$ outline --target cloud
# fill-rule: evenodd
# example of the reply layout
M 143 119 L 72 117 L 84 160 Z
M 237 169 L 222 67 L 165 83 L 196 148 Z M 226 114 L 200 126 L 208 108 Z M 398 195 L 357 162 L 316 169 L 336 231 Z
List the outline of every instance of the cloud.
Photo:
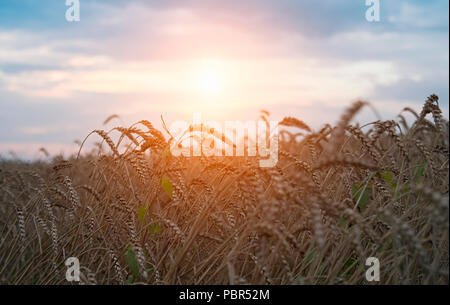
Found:
M 448 29 L 448 1 L 438 1 L 416 2 L 396 1 L 397 3 L 388 16 L 388 21 L 393 24 L 403 28 L 416 29 L 434 29 L 443 30 Z
M 27 135 L 40 135 L 48 133 L 52 130 L 51 128 L 42 126 L 25 126 L 20 128 L 20 132 L 21 132 Z
M 337 117 L 346 105 L 358 98 L 369 99 L 382 113 L 383 117 L 392 118 L 406 105 L 417 108 L 426 96 L 432 93 L 439 94 L 443 108 L 448 110 L 448 16 L 444 10 L 449 1 L 382 1 L 381 23 L 368 23 L 364 17 L 366 7 L 363 1 L 267 1 L 105 1 L 82 2 L 81 23 L 67 23 L 64 18 L 65 6 L 52 0 L 38 6 L 30 0 L 21 5 L 14 1 L 7 0 L 0 10 L 0 127 L 10 132 L 0 135 L 0 143 L 70 143 L 76 138 L 81 138 L 113 112 L 122 115 L 126 124 L 144 118 L 158 121 L 161 113 L 168 121 L 182 117 L 188 120 L 194 110 L 223 118 L 251 116 L 263 107 L 280 116 L 284 114 L 297 115 L 316 126 Z M 225 66 L 226 90 L 222 95 L 207 99 L 198 92 L 195 77 L 201 61 L 210 58 L 220 60 Z
M 32 141 L 24 143 L 10 142 L 0 142 L 0 160 L 5 159 L 15 158 L 17 157 L 21 159 L 30 160 L 34 160 L 40 158 L 46 158 L 45 154 L 41 150 L 42 148 L 52 156 L 59 155 L 63 155 L 65 158 L 75 153 L 79 150 L 75 144 L 71 145 L 64 144 L 58 143 L 48 143 L 30 142 Z

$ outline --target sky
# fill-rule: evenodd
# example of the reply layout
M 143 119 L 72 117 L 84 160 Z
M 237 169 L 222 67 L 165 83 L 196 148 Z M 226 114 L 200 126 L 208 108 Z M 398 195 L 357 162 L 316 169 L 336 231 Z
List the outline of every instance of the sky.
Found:
M 67 22 L 66 17 L 67 6 L 64 0 L 0 0 L 0 155 L 5 156 L 11 151 L 22 157 L 40 157 L 39 148 L 44 147 L 52 154 L 76 151 L 75 140 L 82 140 L 93 129 L 108 129 L 117 125 L 128 125 L 145 118 L 159 127 L 161 114 L 168 124 L 177 120 L 192 121 L 193 113 L 201 113 L 204 120 L 256 120 L 261 109 L 269 111 L 272 119 L 278 120 L 286 116 L 294 116 L 317 128 L 326 123 L 335 123 L 344 109 L 358 98 L 370 101 L 382 119 L 393 119 L 406 105 L 419 111 L 427 96 L 435 92 L 440 98 L 440 105 L 448 119 L 449 91 L 449 0 L 412 1 L 400 0 L 380 0 L 379 22 L 369 22 L 366 18 L 366 0 L 276 0 L 210 0 L 158 1 L 80 0 L 80 22 Z M 358 115 L 357 120 L 363 122 L 377 119 L 377 115 L 369 108 Z M 120 117 L 104 126 L 103 121 L 113 113 Z

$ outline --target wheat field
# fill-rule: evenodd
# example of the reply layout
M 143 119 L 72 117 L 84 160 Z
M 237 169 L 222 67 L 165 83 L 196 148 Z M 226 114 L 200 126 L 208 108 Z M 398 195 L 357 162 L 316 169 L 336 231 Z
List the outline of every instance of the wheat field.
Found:
M 95 149 L 85 150 L 66 159 L 57 156 L 48 161 L 23 162 L 15 160 L 0 160 L 0 284 L 71 284 L 65 278 L 67 257 L 78 257 L 81 268 L 81 284 L 412 284 L 449 284 L 449 122 L 442 115 L 436 95 L 431 95 L 418 113 L 408 107 L 393 120 L 372 122 L 362 126 L 354 122 L 356 114 L 368 103 L 355 101 L 344 113 L 336 126 L 326 125 L 316 132 L 299 119 L 287 117 L 280 122 L 278 164 L 272 168 L 260 168 L 255 157 L 173 157 L 168 149 L 171 136 L 144 120 L 129 127 L 117 127 L 109 131 L 95 130 L 88 136 L 99 140 Z M 376 257 L 380 263 L 380 282 L 368 282 L 365 276 L 368 257 Z M 268 121 L 269 112 L 261 111 L 262 120 Z

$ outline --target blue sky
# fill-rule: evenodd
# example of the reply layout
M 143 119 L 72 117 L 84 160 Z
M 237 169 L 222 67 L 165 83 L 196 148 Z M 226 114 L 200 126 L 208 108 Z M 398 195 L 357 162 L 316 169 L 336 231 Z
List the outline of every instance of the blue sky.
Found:
M 449 88 L 449 36 L 448 1 L 430 1 L 380 0 L 380 22 L 368 22 L 365 18 L 365 0 L 323 1 L 266 0 L 249 1 L 157 1 L 81 0 L 81 22 L 66 22 L 65 15 L 67 7 L 64 0 L 0 0 L 0 155 L 14 149 L 19 155 L 36 156 L 41 145 L 53 153 L 74 151 L 73 140 L 82 139 L 92 129 L 112 127 L 101 124 L 109 114 L 118 113 L 122 119 L 111 124 L 130 124 L 141 119 L 152 120 L 158 127 L 161 113 L 168 122 L 179 119 L 191 120 L 193 112 L 203 112 L 210 120 L 255 119 L 260 109 L 269 110 L 275 120 L 287 116 L 296 116 L 316 127 L 328 122 L 335 122 L 344 108 L 355 99 L 362 98 L 370 101 L 385 119 L 393 119 L 403 107 L 408 106 L 418 110 L 428 95 L 435 92 L 440 98 L 440 104 L 448 118 Z M 214 80 L 214 91 L 199 89 L 198 82 L 203 82 Z M 362 121 L 374 119 L 373 113 L 366 109 L 358 118 Z

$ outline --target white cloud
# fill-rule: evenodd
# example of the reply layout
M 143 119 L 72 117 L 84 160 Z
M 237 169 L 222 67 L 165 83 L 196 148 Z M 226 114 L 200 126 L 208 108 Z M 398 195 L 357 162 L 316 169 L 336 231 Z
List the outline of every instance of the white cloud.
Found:
M 448 7 L 441 5 L 444 3 L 428 3 L 428 5 L 415 5 L 411 3 L 406 2 L 402 2 L 398 14 L 393 14 L 388 17 L 388 21 L 393 23 L 400 24 L 406 26 L 411 26 L 421 28 L 444 27 L 448 26 Z
M 71 145 L 67 145 L 59 143 L 46 143 L 28 142 L 24 143 L 18 142 L 0 142 L 0 158 L 6 158 L 11 157 L 10 152 L 22 158 L 28 159 L 45 158 L 45 154 L 39 150 L 43 148 L 52 156 L 56 155 L 61 154 L 66 157 L 75 153 L 79 150 L 76 144 Z
M 51 131 L 52 130 L 47 127 L 43 126 L 24 126 L 19 129 L 21 133 L 28 135 L 42 135 L 47 133 Z

